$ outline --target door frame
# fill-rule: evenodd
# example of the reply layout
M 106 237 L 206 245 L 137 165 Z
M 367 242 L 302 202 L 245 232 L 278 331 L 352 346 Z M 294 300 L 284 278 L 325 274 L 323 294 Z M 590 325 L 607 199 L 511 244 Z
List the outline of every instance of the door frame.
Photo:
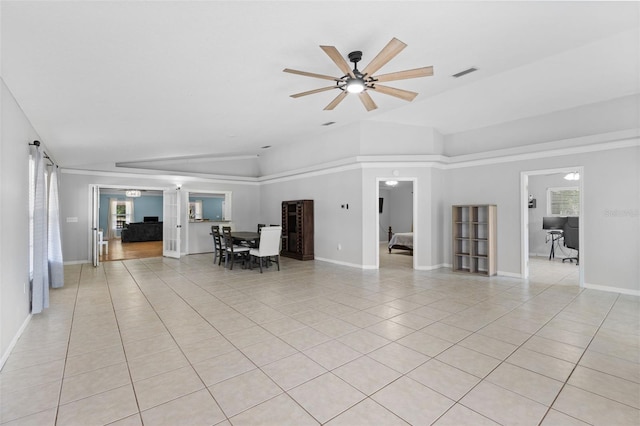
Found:
M 419 228 L 417 219 L 418 217 L 418 177 L 399 177 L 394 176 L 390 177 L 376 177 L 375 186 L 375 204 L 376 208 L 375 245 L 375 269 L 380 269 L 380 215 L 378 209 L 378 205 L 380 194 L 380 182 L 389 180 L 402 181 L 408 181 L 412 182 L 412 200 L 413 204 L 412 209 L 413 239 L 413 251 L 412 268 L 417 270 L 417 261 L 420 248 L 419 237 Z
M 93 231 L 94 211 L 94 206 L 97 206 L 96 217 L 96 228 L 99 227 L 100 197 L 101 190 L 106 189 L 128 189 L 151 190 L 163 192 L 168 187 L 154 187 L 134 184 L 130 185 L 106 184 L 88 184 L 88 191 L 89 197 L 88 214 L 89 233 L 88 238 L 88 252 L 91 257 L 90 261 L 95 266 L 99 266 L 99 251 L 97 248 L 97 229 Z
M 575 166 L 571 167 L 562 167 L 551 169 L 524 171 L 520 172 L 520 195 L 521 217 L 521 276 L 524 280 L 529 278 L 529 226 L 528 199 L 529 193 L 528 189 L 529 177 L 531 176 L 577 172 L 581 175 L 577 183 L 580 193 L 580 216 L 579 239 L 579 256 L 581 260 L 578 265 L 579 271 L 579 275 L 578 284 L 580 288 L 584 288 L 584 270 L 585 248 L 584 229 L 587 222 L 584 206 L 584 181 L 585 177 L 584 170 L 584 166 Z

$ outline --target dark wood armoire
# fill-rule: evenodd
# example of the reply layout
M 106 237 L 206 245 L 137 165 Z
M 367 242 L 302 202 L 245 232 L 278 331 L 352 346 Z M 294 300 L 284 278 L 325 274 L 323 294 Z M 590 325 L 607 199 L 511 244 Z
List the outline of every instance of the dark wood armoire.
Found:
M 314 260 L 314 207 L 313 200 L 282 201 L 282 251 L 280 255 L 300 260 Z

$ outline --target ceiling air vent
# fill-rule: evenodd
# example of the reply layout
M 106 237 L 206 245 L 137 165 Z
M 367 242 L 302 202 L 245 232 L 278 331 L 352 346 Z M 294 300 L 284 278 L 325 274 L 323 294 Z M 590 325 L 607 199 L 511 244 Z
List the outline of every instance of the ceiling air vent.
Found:
M 477 71 L 477 68 L 473 67 L 464 70 L 452 75 L 452 77 L 457 78 L 461 77 L 470 73 Z

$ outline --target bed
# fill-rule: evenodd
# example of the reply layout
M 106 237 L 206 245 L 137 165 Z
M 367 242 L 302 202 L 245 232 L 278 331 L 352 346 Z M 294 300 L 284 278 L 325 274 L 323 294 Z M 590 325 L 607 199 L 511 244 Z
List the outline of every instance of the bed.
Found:
M 389 228 L 389 242 L 388 247 L 389 249 L 389 253 L 391 253 L 392 249 L 405 250 L 413 252 L 413 232 L 405 233 L 393 233 L 391 225 Z

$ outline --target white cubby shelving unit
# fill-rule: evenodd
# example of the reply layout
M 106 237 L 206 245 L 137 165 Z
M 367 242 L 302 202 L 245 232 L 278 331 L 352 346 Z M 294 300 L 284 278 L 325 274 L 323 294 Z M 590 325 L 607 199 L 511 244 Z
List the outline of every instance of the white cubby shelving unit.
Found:
M 452 205 L 452 224 L 453 230 L 452 243 L 453 251 L 452 255 L 453 271 L 462 272 L 490 276 L 497 274 L 497 240 L 496 236 L 497 218 L 497 205 Z

